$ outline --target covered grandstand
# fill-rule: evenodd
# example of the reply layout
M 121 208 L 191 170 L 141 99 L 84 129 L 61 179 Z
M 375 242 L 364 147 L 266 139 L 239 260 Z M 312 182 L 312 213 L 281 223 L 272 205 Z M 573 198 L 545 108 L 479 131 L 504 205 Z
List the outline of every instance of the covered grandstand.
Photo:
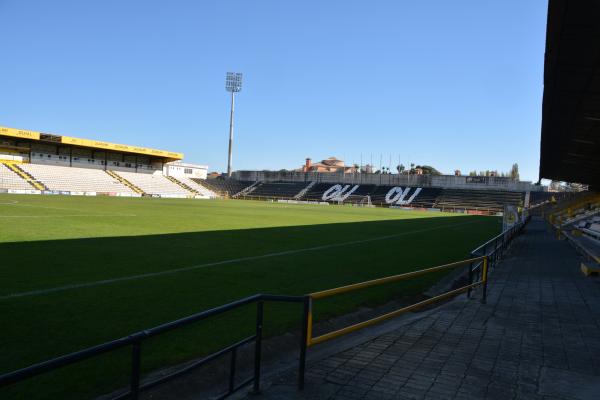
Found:
M 58 194 L 131 196 L 192 197 L 208 198 L 216 196 L 212 191 L 187 179 L 185 175 L 169 176 L 169 168 L 173 163 L 183 159 L 183 154 L 169 151 L 107 142 L 5 127 L 0 127 L 0 190 L 13 193 L 29 193 Z
M 174 152 L 4 127 L 0 127 L 0 191 L 15 193 L 101 195 L 136 197 L 142 196 L 186 198 L 202 198 L 225 197 L 242 199 L 296 201 L 331 204 L 364 204 L 387 207 L 396 207 L 495 215 L 503 212 L 505 206 L 524 207 L 528 191 L 531 205 L 550 201 L 555 196 L 542 191 L 541 186 L 499 177 L 468 177 L 420 175 L 416 176 L 396 175 L 299 172 L 284 173 L 260 171 L 236 171 L 232 178 L 204 179 L 207 167 L 181 162 L 183 154 Z

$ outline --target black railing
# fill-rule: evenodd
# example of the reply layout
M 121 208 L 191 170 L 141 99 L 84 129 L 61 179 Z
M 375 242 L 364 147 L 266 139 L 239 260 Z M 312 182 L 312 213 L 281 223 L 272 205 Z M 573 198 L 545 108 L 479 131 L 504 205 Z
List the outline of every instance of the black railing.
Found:
M 227 353 L 231 353 L 228 390 L 216 398 L 223 399 L 251 383 L 256 394 L 260 390 L 263 319 L 264 302 L 290 302 L 303 303 L 303 324 L 300 345 L 298 387 L 302 390 L 304 386 L 304 375 L 306 351 L 306 327 L 308 323 L 308 296 L 292 296 L 257 294 L 215 308 L 198 313 L 149 329 L 137 332 L 128 336 L 43 362 L 9 373 L 0 376 L 0 387 L 11 385 L 44 373 L 52 371 L 115 350 L 131 346 L 132 354 L 130 385 L 126 392 L 114 396 L 111 400 L 130 399 L 138 399 L 140 392 L 181 376 Z M 141 347 L 143 340 L 162 334 L 252 303 L 257 303 L 255 334 L 168 374 L 147 382 L 141 382 Z M 235 378 L 237 354 L 238 348 L 254 341 L 254 363 L 253 376 L 237 384 Z
M 507 249 L 514 237 L 521 233 L 524 227 L 529 221 L 531 217 L 529 215 L 528 217 L 509 228 L 505 230 L 501 233 L 473 250 L 470 254 L 473 257 L 477 257 L 486 256 L 488 264 L 488 271 L 492 271 Z M 482 274 L 482 262 L 478 262 L 469 266 L 468 275 L 469 285 Z M 482 302 L 485 303 L 487 299 L 487 279 L 482 287 Z M 471 297 L 471 289 L 469 289 L 466 296 Z
M 43 362 L 15 371 L 0 376 L 0 388 L 112 351 L 130 346 L 132 350 L 131 380 L 129 389 L 124 393 L 114 396 L 111 400 L 138 399 L 140 392 L 179 377 L 226 354 L 231 353 L 228 390 L 216 398 L 223 399 L 253 382 L 253 392 L 257 394 L 260 390 L 262 347 L 264 302 L 290 302 L 303 303 L 302 328 L 300 339 L 298 374 L 298 387 L 301 391 L 304 387 L 305 368 L 310 308 L 310 295 L 294 296 L 257 294 L 227 304 L 145 330 L 137 332 L 128 336 Z M 255 334 L 168 374 L 147 382 L 141 382 L 141 345 L 144 340 L 252 303 L 257 303 Z M 473 258 L 486 256 L 485 261 L 470 264 L 468 272 L 469 285 L 473 284 L 474 278 L 480 279 L 483 272 L 483 262 L 489 263 L 487 269 L 493 268 L 503 255 L 512 239 L 519 234 L 530 219 L 527 218 L 488 241 L 471 252 Z M 237 384 L 235 377 L 238 348 L 254 341 L 254 361 L 253 376 Z M 482 302 L 486 302 L 487 286 L 487 276 L 482 286 Z M 468 288 L 468 295 L 470 298 L 472 288 Z

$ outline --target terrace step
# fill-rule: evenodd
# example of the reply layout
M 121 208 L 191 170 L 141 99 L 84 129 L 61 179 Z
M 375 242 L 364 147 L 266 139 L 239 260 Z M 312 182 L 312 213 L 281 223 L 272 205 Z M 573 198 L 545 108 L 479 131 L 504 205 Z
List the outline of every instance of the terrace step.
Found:
M 49 190 L 46 185 L 18 166 L 16 163 L 3 162 L 1 163 L 20 177 L 27 182 L 33 187 L 38 190 Z
M 171 176 L 166 176 L 167 179 L 192 193 L 198 195 L 200 195 L 200 192 L 199 192 L 188 185 L 182 182 Z
M 146 194 L 143 190 L 126 179 L 117 174 L 115 171 L 109 170 L 105 170 L 106 173 L 113 178 L 119 181 L 119 182 L 133 190 L 136 193 L 142 195 L 146 195 Z
M 315 181 L 311 181 L 308 185 L 297 194 L 292 198 L 294 199 L 301 199 L 317 182 Z

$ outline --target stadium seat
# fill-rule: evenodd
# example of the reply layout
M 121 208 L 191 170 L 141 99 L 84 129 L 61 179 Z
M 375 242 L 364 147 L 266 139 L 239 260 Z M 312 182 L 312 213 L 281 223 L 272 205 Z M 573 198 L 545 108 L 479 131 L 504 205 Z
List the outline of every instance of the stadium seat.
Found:
M 223 196 L 232 197 L 254 183 L 256 183 L 252 181 L 240 181 L 232 179 L 221 179 L 223 178 L 208 179 L 204 180 L 195 178 L 190 179 L 201 185 L 218 194 Z
M 14 172 L 4 163 L 0 163 L 0 189 L 26 190 L 30 190 L 34 189 L 29 183 Z
M 129 188 L 108 175 L 103 170 L 52 165 L 34 164 L 19 164 L 22 169 L 46 185 L 49 190 L 77 192 L 123 193 L 132 194 L 135 193 Z
M 248 196 L 255 197 L 261 197 L 274 198 L 289 199 L 293 198 L 308 185 L 308 183 L 302 182 L 296 182 L 292 183 L 286 182 L 271 182 L 269 183 L 263 183 L 257 186 L 255 190 L 253 190 Z
M 165 176 L 160 173 L 141 173 L 118 171 L 112 171 L 114 172 L 142 190 L 146 193 L 152 195 L 185 197 L 186 196 L 191 196 L 193 193 L 166 178 Z

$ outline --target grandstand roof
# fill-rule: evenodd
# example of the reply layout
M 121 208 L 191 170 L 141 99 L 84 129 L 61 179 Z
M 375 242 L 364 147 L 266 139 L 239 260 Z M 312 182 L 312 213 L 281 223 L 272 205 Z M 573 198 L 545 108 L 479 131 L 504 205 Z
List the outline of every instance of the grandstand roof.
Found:
M 59 143 L 61 144 L 82 147 L 126 153 L 137 154 L 162 158 L 166 161 L 174 161 L 183 159 L 183 154 L 169 151 L 107 142 L 46 133 L 19 129 L 11 128 L 0 126 L 0 136 L 4 136 L 31 140 L 36 141 L 50 142 L 55 144 Z
M 540 166 L 540 178 L 600 185 L 600 39 L 600 3 L 596 1 L 583 1 L 549 0 L 545 59 Z

